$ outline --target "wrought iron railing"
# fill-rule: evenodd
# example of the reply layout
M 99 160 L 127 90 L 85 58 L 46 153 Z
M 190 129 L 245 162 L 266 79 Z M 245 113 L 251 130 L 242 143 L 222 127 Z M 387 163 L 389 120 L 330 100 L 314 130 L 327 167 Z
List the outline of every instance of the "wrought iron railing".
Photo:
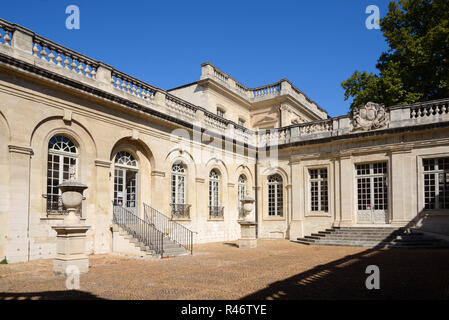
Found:
M 144 203 L 144 210 L 145 220 L 151 225 L 161 232 L 170 239 L 183 247 L 187 250 L 192 254 L 193 252 L 193 233 L 197 233 L 190 230 L 176 221 L 171 220 L 166 216 L 160 212 L 155 209 Z
M 46 210 L 47 214 L 52 215 L 63 215 L 68 214 L 68 212 L 65 206 L 63 205 L 62 200 L 62 196 L 60 195 L 54 195 L 44 194 L 43 197 L 46 198 Z M 77 209 L 76 213 L 77 215 L 81 215 L 82 209 L 82 204 L 81 207 Z
M 209 215 L 210 219 L 223 219 L 224 215 L 224 207 L 220 206 L 209 206 Z
M 163 256 L 164 250 L 163 245 L 164 235 L 161 231 L 157 230 L 154 226 L 146 221 L 141 219 L 136 215 L 130 211 L 126 208 L 121 206 L 113 206 L 113 222 L 119 226 L 140 242 L 142 243 L 157 254 Z
M 189 204 L 176 204 L 172 203 L 171 206 L 171 212 L 172 218 L 190 219 L 190 209 L 191 205 Z

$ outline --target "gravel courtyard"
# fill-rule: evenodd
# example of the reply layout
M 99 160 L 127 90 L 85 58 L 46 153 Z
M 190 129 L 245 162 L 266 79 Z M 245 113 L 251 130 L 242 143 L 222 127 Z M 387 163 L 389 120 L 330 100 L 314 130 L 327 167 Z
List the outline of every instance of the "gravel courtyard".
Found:
M 449 299 L 449 250 L 375 250 L 351 247 L 330 247 L 306 246 L 283 240 L 259 240 L 256 249 L 239 249 L 234 242 L 196 245 L 194 255 L 151 261 L 146 261 L 115 255 L 91 255 L 89 274 L 80 276 L 80 290 L 70 291 L 65 288 L 65 277 L 57 277 L 52 274 L 52 259 L 0 266 L 0 300 L 21 299 L 239 299 L 433 299 Z M 367 265 L 377 265 L 380 269 L 380 290 L 366 290 L 365 281 L 368 276 L 365 272 Z

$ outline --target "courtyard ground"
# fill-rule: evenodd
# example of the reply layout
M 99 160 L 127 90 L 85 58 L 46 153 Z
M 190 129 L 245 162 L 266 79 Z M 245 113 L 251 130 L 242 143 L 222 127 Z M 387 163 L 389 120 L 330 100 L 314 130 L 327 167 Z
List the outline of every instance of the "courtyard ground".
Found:
M 234 242 L 196 245 L 194 255 L 151 261 L 146 261 L 115 255 L 91 255 L 89 274 L 80 276 L 80 290 L 70 291 L 66 289 L 64 277 L 55 277 L 52 272 L 52 260 L 41 260 L 18 264 L 0 265 L 0 300 L 19 299 L 237 299 L 441 299 L 449 299 L 449 250 L 373 250 L 364 248 L 342 247 L 306 246 L 283 240 L 259 240 L 256 249 L 239 249 Z M 366 290 L 365 281 L 368 276 L 365 272 L 367 265 L 377 265 L 380 270 L 380 290 Z

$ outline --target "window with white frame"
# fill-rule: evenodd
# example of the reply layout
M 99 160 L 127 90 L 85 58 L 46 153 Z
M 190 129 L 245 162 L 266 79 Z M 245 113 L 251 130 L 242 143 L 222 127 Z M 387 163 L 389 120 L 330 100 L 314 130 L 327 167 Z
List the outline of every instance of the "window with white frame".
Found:
M 219 172 L 215 169 L 214 169 L 210 171 L 209 180 L 209 209 L 210 217 L 222 217 L 223 215 L 223 209 L 220 205 L 220 176 Z
M 60 191 L 57 186 L 64 181 L 70 178 L 69 172 L 71 166 L 75 166 L 75 173 L 77 173 L 77 166 L 78 150 L 74 143 L 68 138 L 64 136 L 58 135 L 51 138 L 48 145 L 47 179 L 47 212 L 55 214 L 60 213 L 64 213 L 65 209 L 63 206 Z
M 309 169 L 310 189 L 310 210 L 313 212 L 328 212 L 328 173 L 326 168 L 321 169 Z
M 283 179 L 279 174 L 275 174 L 268 177 L 268 216 L 283 216 Z
M 431 210 L 436 209 L 449 209 L 449 157 L 444 158 L 428 159 L 423 159 L 424 179 L 424 191 L 425 209 Z
M 242 174 L 242 175 L 239 176 L 238 181 L 238 203 L 239 213 L 239 217 L 243 217 L 243 210 L 241 200 L 243 200 L 247 193 L 247 181 L 246 176 Z
M 186 172 L 185 168 L 182 163 L 177 163 L 172 166 L 172 204 L 185 204 L 185 184 Z

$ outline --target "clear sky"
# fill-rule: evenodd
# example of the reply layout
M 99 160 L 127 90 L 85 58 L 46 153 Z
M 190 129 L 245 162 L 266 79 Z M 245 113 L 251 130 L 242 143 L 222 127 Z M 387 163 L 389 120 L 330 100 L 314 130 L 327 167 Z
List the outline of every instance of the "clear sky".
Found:
M 353 0 L 335 1 L 331 0 L 293 1 L 276 0 L 176 1 L 135 1 L 33 0 L 3 1 L 0 7 L 0 18 L 22 25 L 47 38 L 112 66 L 117 69 L 163 89 L 168 89 L 198 80 L 201 73 L 200 63 L 209 61 L 248 87 L 256 87 L 287 78 L 333 116 L 345 114 L 349 111 L 349 101 L 344 101 L 344 91 L 339 84 L 356 70 L 376 72 L 375 66 L 378 56 L 388 48 L 380 30 L 368 30 L 364 24 L 368 15 L 364 11 L 369 4 L 379 6 L 381 18 L 386 14 L 389 0 Z M 67 5 L 78 5 L 80 12 L 80 30 L 68 30 L 64 24 L 68 16 L 65 12 Z

